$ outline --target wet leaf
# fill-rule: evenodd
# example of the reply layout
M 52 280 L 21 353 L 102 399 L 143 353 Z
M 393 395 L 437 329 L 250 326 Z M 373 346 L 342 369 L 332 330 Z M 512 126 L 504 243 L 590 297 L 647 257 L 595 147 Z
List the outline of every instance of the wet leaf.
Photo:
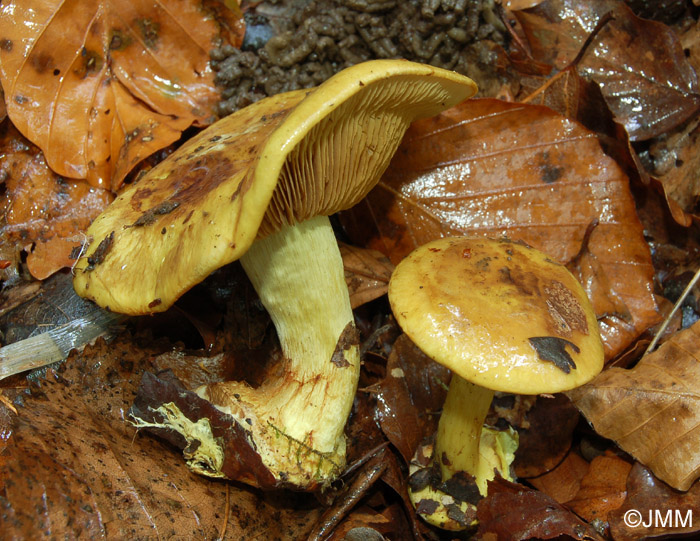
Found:
M 607 355 L 611 357 L 622 350 L 659 318 L 652 292 L 653 270 L 649 253 L 624 173 L 603 151 L 592 132 L 544 107 L 482 99 L 471 100 L 432 119 L 417 122 L 412 125 L 382 180 L 364 201 L 342 215 L 341 220 L 354 243 L 379 250 L 396 263 L 417 246 L 443 236 L 464 234 L 508 237 L 526 242 L 565 264 L 579 253 L 588 226 L 597 219 L 598 225 L 589 237 L 588 248 L 600 264 L 585 286 L 590 289 L 598 282 L 609 284 L 610 295 L 621 300 L 633 320 L 628 321 L 617 315 L 598 314 Z
M 118 188 L 126 174 L 141 160 L 179 138 L 181 132 L 190 125 L 206 125 L 213 120 L 213 106 L 218 98 L 209 64 L 209 51 L 221 35 L 238 45 L 243 24 L 237 13 L 212 0 L 202 2 L 165 0 L 150 4 L 121 0 L 103 0 L 96 2 L 79 2 L 23 0 L 5 2 L 0 13 L 0 79 L 5 90 L 8 115 L 20 131 L 43 150 L 51 168 L 62 176 L 87 180 L 93 186 Z
M 406 463 L 410 462 L 420 442 L 426 437 L 431 436 L 437 428 L 437 422 L 443 405 L 450 376 L 449 371 L 428 357 L 405 335 L 401 335 L 395 342 L 387 363 L 387 376 L 377 385 L 377 414 L 381 428 L 391 443 L 398 449 Z
M 567 393 L 600 435 L 613 440 L 625 451 L 650 468 L 656 476 L 679 490 L 687 490 L 700 474 L 700 324 L 696 324 L 676 334 L 657 350 L 645 356 L 633 369 L 609 368 L 588 384 Z
M 626 127 L 632 140 L 648 139 L 681 123 L 700 109 L 700 98 L 697 77 L 684 54 L 676 34 L 664 24 L 639 18 L 622 2 L 617 0 L 597 0 L 579 3 L 575 0 L 548 0 L 531 9 L 514 12 L 526 35 L 535 60 L 548 63 L 561 70 L 570 64 L 578 54 L 587 38 L 601 18 L 609 14 L 613 16 L 590 45 L 578 64 L 578 71 L 586 78 L 597 82 L 615 115 Z
M 22 400 L 5 453 L 6 462 L 0 463 L 0 505 L 3 521 L 3 534 L 10 538 L 93 538 L 132 539 L 159 538 L 239 539 L 256 537 L 275 539 L 304 538 L 320 514 L 302 496 L 269 498 L 263 494 L 240 486 L 215 481 L 191 473 L 175 450 L 153 438 L 137 434 L 124 417 L 132 401 L 141 373 L 157 350 L 143 345 L 135 345 L 128 337 L 108 345 L 101 341 L 80 355 L 69 358 L 62 373 L 49 372 Z
M 620 507 L 624 501 L 627 494 L 626 489 L 628 476 L 632 467 L 630 463 L 615 455 L 602 455 L 593 459 L 590 464 L 590 468 L 581 481 L 580 488 L 576 495 L 565 504 L 579 516 L 590 522 L 596 519 L 607 522 L 609 513 Z
M 90 223 L 112 200 L 111 194 L 106 190 L 90 187 L 86 181 L 66 179 L 54 173 L 47 165 L 41 151 L 22 136 L 8 121 L 0 126 L 0 154 L 3 158 L 0 168 L 0 174 L 4 179 L 5 190 L 0 191 L 0 208 L 5 209 L 4 218 L 0 223 L 0 240 L 28 251 L 27 265 L 32 275 L 38 279 L 44 279 L 61 269 L 72 265 L 76 259 L 70 259 L 73 249 L 82 245 L 83 239 L 81 233 Z
M 550 539 L 566 536 L 576 539 L 603 540 L 593 528 L 544 493 L 499 478 L 488 483 L 488 496 L 479 502 L 477 509 L 477 516 L 479 523 L 477 535 L 479 539 L 506 539 L 516 541 L 532 539 Z
M 351 305 L 353 309 L 379 297 L 387 292 L 389 279 L 393 270 L 393 264 L 381 252 L 357 247 L 343 243 L 338 243 L 343 260 L 346 281 L 350 295 Z
M 700 531 L 700 483 L 696 483 L 686 492 L 676 491 L 658 479 L 638 462 L 634 464 L 627 480 L 627 497 L 622 506 L 609 514 L 611 532 L 615 541 L 635 541 L 642 538 L 653 538 L 694 533 Z

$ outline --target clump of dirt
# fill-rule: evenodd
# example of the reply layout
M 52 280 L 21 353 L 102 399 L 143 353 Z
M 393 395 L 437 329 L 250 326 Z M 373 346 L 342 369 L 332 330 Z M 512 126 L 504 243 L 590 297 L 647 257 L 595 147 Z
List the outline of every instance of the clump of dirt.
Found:
M 216 82 L 223 94 L 217 113 L 223 116 L 267 96 L 286 91 L 316 86 L 340 70 L 366 60 L 382 58 L 403 58 L 453 70 L 471 77 L 480 85 L 481 95 L 495 94 L 501 85 L 494 68 L 507 35 L 494 0 L 290 0 L 274 1 L 268 0 L 253 6 L 244 6 L 247 29 L 241 50 L 226 45 L 212 51 L 212 67 L 217 71 Z

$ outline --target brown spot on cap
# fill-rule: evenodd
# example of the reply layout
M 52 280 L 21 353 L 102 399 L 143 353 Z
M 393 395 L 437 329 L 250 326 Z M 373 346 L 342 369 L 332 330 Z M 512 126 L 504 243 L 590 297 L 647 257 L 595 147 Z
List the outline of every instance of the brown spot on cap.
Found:
M 573 330 L 588 335 L 589 331 L 585 313 L 575 295 L 561 282 L 554 280 L 543 287 L 546 303 L 551 317 L 556 321 L 558 330 L 566 336 L 571 336 Z

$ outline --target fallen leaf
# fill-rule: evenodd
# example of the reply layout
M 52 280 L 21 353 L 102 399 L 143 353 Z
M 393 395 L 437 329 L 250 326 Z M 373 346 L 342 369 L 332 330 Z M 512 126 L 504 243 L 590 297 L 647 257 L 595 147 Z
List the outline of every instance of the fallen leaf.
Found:
M 27 265 L 33 277 L 42 280 L 61 269 L 72 265 L 71 253 L 84 242 L 81 234 L 95 217 L 111 202 L 112 196 L 108 190 L 91 187 L 86 181 L 66 179 L 53 172 L 47 165 L 41 151 L 27 140 L 7 121 L 0 126 L 0 154 L 3 158 L 0 168 L 0 174 L 4 179 L 4 189 L 0 193 L 0 207 L 5 210 L 0 226 L 0 238 L 3 242 L 23 248 L 28 247 Z
M 643 357 L 633 369 L 611 368 L 603 372 L 590 383 L 566 393 L 594 427 L 597 433 L 616 442 L 621 448 L 651 469 L 657 477 L 679 490 L 687 490 L 700 475 L 700 331 L 700 322 L 676 334 L 657 350 Z
M 662 184 L 666 197 L 679 206 L 683 213 L 696 216 L 700 215 L 700 120 L 696 119 L 683 129 L 660 138 L 650 147 L 649 152 L 652 156 L 656 167 L 654 173 Z M 683 225 L 689 225 L 686 220 L 676 220 Z
M 236 3 L 228 3 L 230 9 L 213 0 L 203 2 L 166 0 L 147 4 L 125 0 L 105 0 L 73 3 L 62 0 L 12 0 L 4 3 L 0 12 L 0 79 L 5 90 L 8 115 L 19 130 L 44 151 L 49 166 L 61 176 L 88 180 L 89 185 L 117 189 L 128 172 L 142 159 L 178 139 L 182 131 L 192 124 L 203 126 L 213 121 L 213 108 L 218 98 L 209 64 L 209 51 L 222 35 L 238 46 L 242 37 L 242 21 Z
M 586 78 L 597 82 L 615 115 L 626 127 L 632 140 L 649 139 L 678 125 L 700 110 L 697 76 L 687 60 L 676 34 L 664 24 L 639 18 L 620 0 L 595 0 L 587 2 L 572 0 L 548 0 L 531 9 L 513 12 L 526 35 L 535 60 L 551 64 L 558 70 L 562 70 L 574 60 L 589 35 L 602 17 L 612 13 L 613 18 L 600 31 L 578 64 L 578 71 Z
M 592 459 L 588 473 L 582 478 L 579 490 L 574 497 L 564 504 L 589 523 L 597 519 L 607 523 L 609 513 L 622 506 L 627 494 L 626 489 L 628 476 L 632 467 L 630 463 L 620 457 L 610 454 L 605 454 Z
M 537 477 L 528 479 L 528 483 L 549 496 L 559 503 L 564 503 L 574 498 L 581 485 L 581 481 L 588 471 L 590 464 L 577 453 L 572 451 L 566 455 L 565 459 L 553 469 Z
M 580 414 L 565 395 L 558 393 L 554 397 L 542 396 L 537 397 L 535 404 L 527 413 L 526 419 L 528 426 L 524 428 L 518 427 L 519 439 L 519 445 L 513 466 L 518 477 L 526 478 L 537 477 L 555 468 L 565 457 L 570 450 L 574 432 L 580 418 Z
M 340 252 L 343 259 L 345 278 L 350 296 L 351 306 L 354 309 L 383 295 L 388 291 L 388 283 L 393 270 L 393 265 L 384 255 L 377 251 L 357 247 L 343 243 L 339 243 Z
M 382 430 L 392 444 L 398 449 L 407 465 L 410 462 L 420 442 L 425 438 L 432 435 L 437 428 L 437 423 L 447 391 L 451 372 L 426 356 L 406 335 L 401 335 L 395 342 L 387 363 L 387 375 L 376 387 L 377 404 L 377 415 Z
M 302 495 L 270 497 L 242 486 L 211 480 L 191 473 L 174 449 L 155 439 L 138 434 L 125 418 L 143 370 L 150 366 L 149 359 L 158 349 L 144 345 L 138 346 L 126 337 L 109 344 L 101 342 L 68 359 L 62 372 L 49 371 L 18 404 L 12 433 L 0 464 L 0 504 L 4 536 L 15 539 L 70 538 L 144 539 L 153 538 L 242 539 L 246 538 L 287 539 L 305 538 L 320 514 L 313 502 Z
M 690 534 L 700 532 L 700 483 L 696 483 L 685 493 L 676 491 L 658 479 L 639 463 L 635 463 L 628 477 L 627 484 L 627 496 L 622 506 L 609 514 L 610 530 L 615 541 L 635 541 L 639 539 L 659 538 L 674 535 Z
M 417 246 L 439 237 L 453 235 L 505 236 L 528 243 L 564 264 L 576 256 L 589 225 L 597 219 L 598 225 L 592 233 L 587 247 L 599 263 L 599 278 L 608 283 L 612 294 L 623 302 L 632 318 L 630 322 L 617 315 L 598 314 L 607 355 L 611 357 L 623 350 L 640 334 L 659 319 L 653 294 L 653 270 L 650 254 L 628 185 L 628 179 L 614 161 L 604 154 L 594 134 L 577 123 L 540 106 L 508 103 L 490 99 L 468 101 L 434 118 L 416 122 L 412 125 L 378 186 L 360 204 L 341 214 L 341 221 L 353 243 L 379 250 L 396 264 Z
M 602 541 L 602 537 L 590 526 L 564 507 L 545 494 L 499 478 L 488 483 L 488 495 L 477 504 L 478 529 L 477 538 L 505 540 L 519 541 L 531 539 L 550 539 L 566 536 L 574 539 Z

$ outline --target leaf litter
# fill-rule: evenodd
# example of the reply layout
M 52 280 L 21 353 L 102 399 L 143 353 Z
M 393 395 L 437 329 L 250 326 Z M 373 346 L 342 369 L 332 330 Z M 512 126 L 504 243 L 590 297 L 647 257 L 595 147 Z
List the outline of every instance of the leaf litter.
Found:
M 385 256 L 395 262 L 426 234 L 441 235 L 461 229 L 506 232 L 514 225 L 517 233 L 549 247 L 579 275 L 597 307 L 611 366 L 624 351 L 628 358 L 659 318 L 659 282 L 669 286 L 682 275 L 677 263 L 693 270 L 698 261 L 692 222 L 695 206 L 692 172 L 694 140 L 692 118 L 698 109 L 692 73 L 678 51 L 692 62 L 695 58 L 677 47 L 673 34 L 666 26 L 637 19 L 619 2 L 593 2 L 585 6 L 549 0 L 532 9 L 528 22 L 517 15 L 534 55 L 511 65 L 537 74 L 518 95 L 519 71 L 503 95 L 548 97 L 539 102 L 554 107 L 563 117 L 533 104 L 493 104 L 494 110 L 526 107 L 502 118 L 524 127 L 534 121 L 539 137 L 570 127 L 577 141 L 555 140 L 548 156 L 525 154 L 524 144 L 508 150 L 519 133 L 495 122 L 488 113 L 482 126 L 463 110 L 452 122 L 474 125 L 472 157 L 501 137 L 502 147 L 493 156 L 515 155 L 505 172 L 487 158 L 462 163 L 484 175 L 483 194 L 468 192 L 462 200 L 480 212 L 455 226 L 456 207 L 438 182 L 404 191 L 395 187 L 375 216 L 390 213 L 387 228 L 368 241 L 354 241 L 346 274 L 363 340 L 364 366 L 361 387 L 348 428 L 353 461 L 391 442 L 378 463 L 343 481 L 360 488 L 358 504 L 345 506 L 340 488 L 318 498 L 337 511 L 323 516 L 317 500 L 267 494 L 190 475 L 171 446 L 135 432 L 122 418 L 131 405 L 140 371 L 171 368 L 195 386 L 210 377 L 231 377 L 230 354 L 222 353 L 220 332 L 201 324 L 210 351 L 161 353 L 126 334 L 112 346 L 101 343 L 70 359 L 66 367 L 29 386 L 17 377 L 3 386 L 0 403 L 0 494 L 3 518 L 35 535 L 51 519 L 57 531 L 99 532 L 106 525 L 125 532 L 132 515 L 144 536 L 150 527 L 167 537 L 173 516 L 179 529 L 212 536 L 270 535 L 269 524 L 284 525 L 274 531 L 283 539 L 329 530 L 336 539 L 361 529 L 391 538 L 435 538 L 436 533 L 418 521 L 406 499 L 405 467 L 412 443 L 432 433 L 442 387 L 421 379 L 420 354 L 398 340 L 382 295 L 391 267 Z M 698 509 L 691 453 L 679 467 L 678 477 L 686 476 L 687 493 L 673 489 L 634 461 L 623 492 L 621 482 L 632 460 L 618 456 L 626 446 L 597 436 L 568 408 L 549 408 L 551 398 L 540 397 L 533 408 L 502 396 L 489 416 L 490 422 L 518 424 L 523 442 L 519 474 L 524 484 L 512 486 L 499 480 L 481 506 L 480 538 L 548 538 L 563 535 L 597 540 L 601 534 L 618 539 L 635 538 L 622 519 L 626 509 L 652 509 L 662 501 L 686 509 Z M 248 319 L 249 304 L 216 305 L 223 315 L 207 321 L 240 320 L 225 339 L 239 344 L 234 371 L 242 373 L 254 367 L 239 356 L 250 339 L 246 326 L 253 322 L 255 336 L 263 335 L 267 326 Z M 688 229 L 681 235 L 666 223 L 672 213 L 661 203 L 649 214 L 648 201 L 659 197 L 646 175 L 663 178 L 661 166 L 672 163 L 677 186 L 666 191 Z M 571 20 L 549 16 L 567 8 L 585 10 L 591 25 L 612 11 L 616 14 L 591 41 L 576 69 L 561 71 L 580 50 L 592 26 L 577 30 Z M 440 160 L 453 151 L 456 160 L 444 169 L 459 170 L 457 140 L 447 129 L 435 141 L 423 140 Z M 598 186 L 566 175 L 589 170 L 574 159 L 586 143 L 596 150 L 586 158 L 601 180 Z M 669 60 L 663 64 L 670 82 L 662 84 L 657 72 L 634 93 L 640 71 L 650 70 L 649 55 Z M 99 447 L 102 443 L 110 449 L 93 463 L 77 463 L 70 453 Z M 78 436 L 60 448 L 60 462 L 52 454 L 56 429 Z M 618 103 L 628 91 L 634 104 L 651 102 L 637 118 Z M 646 373 L 645 358 L 627 374 L 639 370 L 635 385 L 641 388 L 657 378 Z M 15 269 L 22 268 L 21 248 L 5 249 L 0 254 Z M 37 469 L 37 484 L 19 483 L 19 470 Z M 633 134 L 633 142 L 610 120 L 608 105 Z M 412 173 L 406 163 L 429 158 L 397 155 L 398 171 Z M 655 429 L 668 439 L 692 437 L 674 432 L 674 423 Z M 556 57 L 549 56 L 541 36 L 557 36 Z M 105 475 L 111 484 L 138 501 L 120 499 L 104 483 Z M 183 302 L 191 322 L 202 316 L 202 309 Z M 90 422 L 60 426 L 65 412 Z M 629 425 L 632 412 L 615 416 L 619 429 Z M 687 326 L 698 310 L 689 304 L 682 320 Z M 94 510 L 104 508 L 108 523 L 94 522 Z M 605 480 L 606 464 L 615 464 L 616 480 Z M 27 510 L 43 498 L 47 505 L 39 515 Z M 648 534 L 692 533 L 694 529 L 666 529 Z M 644 44 L 632 39 L 637 31 L 655 37 Z M 375 219 L 350 226 L 365 233 Z M 155 478 L 168 474 L 173 484 L 163 487 Z M 618 63 L 629 57 L 629 71 L 621 74 Z M 643 458 L 658 476 L 665 468 Z M 592 453 L 589 439 L 595 437 L 600 450 Z M 60 481 L 65 465 L 76 471 Z M 202 513 L 195 502 L 201 501 L 212 505 Z M 566 507 L 573 509 L 592 522 L 583 522 Z M 589 81 L 604 82 L 602 94 Z M 384 252 L 359 252 L 363 245 Z M 416 201 L 432 212 L 422 216 Z M 87 385 L 106 390 L 98 397 Z M 473 179 L 460 170 L 459 181 Z M 672 374 L 680 365 L 663 368 Z M 546 123 L 558 118 L 557 129 Z M 674 113 L 659 121 L 670 107 Z M 498 185 L 498 172 L 507 182 Z M 537 227 L 528 232 L 528 219 Z

